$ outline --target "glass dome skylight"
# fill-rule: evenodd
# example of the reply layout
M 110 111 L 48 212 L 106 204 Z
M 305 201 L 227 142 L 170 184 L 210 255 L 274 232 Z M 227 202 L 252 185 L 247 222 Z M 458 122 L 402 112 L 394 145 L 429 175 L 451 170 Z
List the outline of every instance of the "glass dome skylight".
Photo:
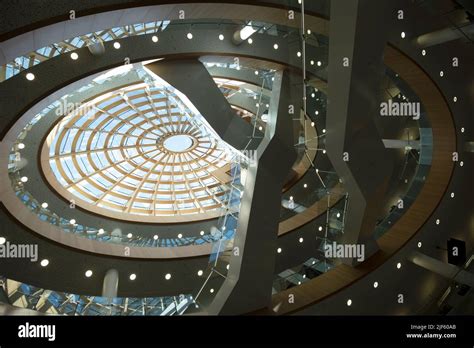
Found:
M 75 109 L 60 120 L 48 135 L 43 153 L 49 157 L 42 161 L 45 175 L 53 187 L 66 198 L 75 200 L 76 204 L 86 209 L 102 214 L 109 210 L 114 218 L 128 219 L 132 215 L 146 215 L 153 221 L 160 222 L 160 217 L 183 217 L 179 221 L 185 220 L 185 215 L 201 214 L 203 219 L 219 215 L 223 197 L 228 189 L 230 162 L 230 150 L 227 144 L 218 139 L 200 119 L 203 119 L 182 95 L 164 82 L 135 84 L 100 95 Z M 50 168 L 44 168 L 47 162 Z

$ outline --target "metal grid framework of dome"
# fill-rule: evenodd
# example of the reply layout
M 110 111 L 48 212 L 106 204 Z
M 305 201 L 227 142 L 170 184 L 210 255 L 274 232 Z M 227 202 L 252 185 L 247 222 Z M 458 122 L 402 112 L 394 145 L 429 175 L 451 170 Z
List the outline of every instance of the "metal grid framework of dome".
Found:
M 140 83 L 115 90 L 99 96 L 75 109 L 60 120 L 47 137 L 42 152 L 43 171 L 50 184 L 62 195 L 75 201 L 78 206 L 97 213 L 118 218 L 138 221 L 167 222 L 205 219 L 219 216 L 223 205 L 222 200 L 228 189 L 231 152 L 228 146 L 213 135 L 179 93 L 170 86 Z

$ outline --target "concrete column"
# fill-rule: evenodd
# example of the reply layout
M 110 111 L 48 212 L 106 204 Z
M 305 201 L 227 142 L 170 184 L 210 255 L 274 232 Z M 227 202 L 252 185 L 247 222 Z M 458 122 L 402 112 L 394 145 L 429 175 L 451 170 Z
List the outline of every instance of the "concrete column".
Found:
M 346 226 L 343 237 L 342 244 L 363 244 L 365 248 L 365 260 L 378 250 L 373 234 L 380 211 L 380 202 L 383 198 L 393 169 L 393 162 L 385 148 L 374 120 L 380 116 L 380 103 L 382 99 L 380 91 L 385 72 L 383 57 L 391 22 L 395 17 L 393 1 L 385 0 L 376 1 L 364 0 L 331 0 L 330 43 L 329 49 L 328 96 L 326 146 L 328 156 L 348 193 L 349 202 L 346 214 Z M 340 261 L 349 264 L 356 264 L 357 260 L 348 258 Z
M 102 297 L 105 297 L 111 299 L 117 297 L 118 289 L 119 278 L 119 274 L 117 270 L 115 269 L 109 269 L 106 273 L 103 283 Z
M 257 149 L 258 164 L 250 166 L 247 173 L 238 222 L 228 274 L 226 279 L 207 309 L 207 313 L 214 314 L 233 315 L 247 313 L 270 305 L 274 275 L 278 228 L 281 205 L 281 192 L 286 178 L 296 158 L 293 135 L 293 122 L 288 105 L 293 104 L 295 113 L 299 113 L 302 99 L 300 94 L 301 88 L 295 88 L 288 71 L 275 73 L 274 81 L 265 136 Z M 297 81 L 295 76 L 293 81 Z

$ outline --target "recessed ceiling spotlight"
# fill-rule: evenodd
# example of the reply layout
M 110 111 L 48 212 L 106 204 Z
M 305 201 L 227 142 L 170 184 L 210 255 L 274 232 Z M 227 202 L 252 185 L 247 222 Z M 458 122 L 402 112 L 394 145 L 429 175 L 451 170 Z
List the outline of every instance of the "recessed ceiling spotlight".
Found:
M 321 66 L 322 64 L 322 62 L 321 61 L 317 61 L 317 66 Z
M 315 115 L 319 115 L 319 111 L 317 109 L 315 112 Z
M 462 161 L 460 161 L 459 165 L 462 167 L 464 164 L 464 162 Z
M 28 181 L 28 177 L 24 176 L 20 178 L 20 180 L 22 183 L 26 183 Z
M 202 236 L 206 233 L 204 231 L 200 231 L 200 235 Z
M 74 53 L 71 53 L 70 57 L 72 58 L 70 59 L 76 60 L 80 57 L 79 56 L 76 52 L 72 52 Z
M 402 37 L 400 38 L 405 38 L 406 35 L 405 32 L 401 32 L 400 36 Z
M 450 192 L 452 193 L 450 194 L 451 198 L 454 198 L 455 195 L 454 192 Z
M 398 270 L 399 269 L 400 269 L 402 265 L 401 265 L 400 261 L 399 264 L 398 262 L 396 266 Z
M 304 239 L 302 237 L 300 238 L 299 239 L 299 243 L 303 243 Z
M 337 218 L 340 218 L 341 215 L 339 211 L 336 215 Z
M 259 73 L 257 70 L 253 73 L 256 75 L 260 74 Z
M 326 129 L 323 129 L 322 132 L 325 133 L 326 133 Z
M 188 32 L 187 35 L 186 35 L 189 40 L 193 39 L 193 34 L 190 32 Z
M 282 251 L 282 249 L 281 248 L 277 248 L 277 253 L 281 253 Z
M 219 40 L 223 41 L 224 39 L 224 35 L 223 34 L 219 34 Z
M 18 143 L 17 147 L 19 148 L 17 149 L 21 149 L 20 150 L 25 148 L 25 144 L 21 143 Z
M 320 225 L 318 228 L 319 231 L 322 231 L 323 229 L 322 225 L 321 227 Z
M 120 49 L 121 45 L 119 42 L 114 42 L 113 47 L 116 49 Z
M 379 284 L 378 283 L 376 280 L 373 284 L 373 287 L 376 288 L 377 288 Z
M 214 289 L 212 287 L 210 290 L 210 293 L 214 293 Z
M 136 274 L 132 273 L 131 275 L 130 273 L 129 279 L 133 281 L 137 278 Z
M 159 236 L 158 238 L 158 235 L 154 235 L 153 238 L 154 240 L 158 240 Z
M 418 248 L 421 248 L 422 244 L 421 240 L 420 242 L 417 243 Z
M 132 233 L 128 233 L 127 236 L 127 238 L 132 238 L 133 236 L 133 234 Z
M 312 65 L 316 64 L 315 63 L 314 60 L 311 60 L 310 63 Z
M 154 35 L 152 37 L 152 41 L 155 43 L 157 43 L 159 40 L 158 36 Z
M 248 44 L 252 44 L 253 43 L 253 39 L 251 38 L 250 38 L 247 40 Z
M 297 57 L 301 57 L 301 55 L 302 55 L 300 51 L 297 52 Z
M 263 127 L 261 126 L 259 126 L 259 131 L 262 131 L 263 129 Z
M 351 306 L 352 304 L 352 300 L 350 299 L 348 299 L 346 303 L 348 305 L 346 306 Z
M 49 260 L 47 259 L 43 259 L 42 261 L 41 259 L 40 265 L 43 267 L 45 267 L 49 265 Z
M 444 76 L 444 72 L 442 71 L 441 70 L 439 74 L 441 78 L 442 77 Z
M 315 123 L 313 122 L 311 122 L 311 126 L 314 127 L 315 125 Z
M 457 98 L 455 95 L 453 98 L 453 102 L 457 102 Z
M 197 273 L 198 276 L 202 276 L 203 275 L 203 271 L 201 270 L 200 269 Z
M 273 47 L 276 51 L 279 47 L 278 44 L 275 43 L 273 46 Z
M 180 234 L 179 233 L 177 237 L 180 239 L 183 237 L 181 233 Z
M 102 228 L 101 227 L 98 231 L 99 236 L 100 235 L 105 233 L 104 229 Z
M 171 279 L 171 275 L 172 274 L 168 273 L 165 275 L 165 279 L 167 280 Z
M 35 75 L 32 73 L 27 73 L 26 75 L 26 79 L 30 81 L 33 81 L 35 79 Z
M 44 202 L 41 204 L 42 209 L 43 208 L 44 209 L 48 208 L 48 203 Z
M 315 98 L 315 93 L 311 93 L 311 97 L 314 98 Z
M 437 218 L 435 222 L 437 226 L 438 225 L 440 224 L 440 220 L 438 219 Z
M 311 30 L 309 29 L 307 29 L 307 34 L 310 35 L 311 35 Z
M 71 225 L 75 225 L 76 224 L 76 220 L 74 219 L 72 219 L 69 221 Z
M 90 278 L 93 274 L 92 270 L 88 270 L 85 272 L 85 276 L 88 278 Z
M 230 264 L 227 264 L 226 269 L 229 270 L 230 266 Z
M 302 186 L 305 188 L 309 187 L 308 186 L 306 183 Z
M 423 57 L 424 56 L 426 55 L 426 51 L 424 48 L 421 53 L 422 53 Z
M 464 133 L 465 129 L 463 126 L 461 129 L 461 133 Z
M 326 154 L 326 150 L 324 148 L 322 152 L 324 153 L 322 154 Z

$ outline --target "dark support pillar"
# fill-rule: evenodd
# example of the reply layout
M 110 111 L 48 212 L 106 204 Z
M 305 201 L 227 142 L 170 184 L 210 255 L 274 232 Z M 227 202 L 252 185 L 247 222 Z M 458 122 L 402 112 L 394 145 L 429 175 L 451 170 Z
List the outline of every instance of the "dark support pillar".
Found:
M 269 112 L 269 117 L 264 138 L 257 149 L 258 164 L 252 166 L 248 169 L 244 192 L 242 199 L 233 252 L 230 261 L 230 267 L 227 277 L 212 303 L 206 311 L 210 314 L 237 314 L 246 313 L 270 305 L 274 272 L 282 188 L 285 180 L 296 158 L 293 135 L 293 115 L 289 115 L 289 105 L 294 104 L 296 115 L 301 108 L 301 96 L 293 96 L 297 88 L 290 83 L 290 73 L 286 72 L 276 72 L 273 86 Z
M 212 77 L 202 63 L 196 59 L 185 59 L 181 60 L 165 60 L 151 63 L 145 66 L 150 71 L 166 81 L 185 95 L 193 104 L 219 136 L 226 142 L 238 150 L 254 150 L 258 144 L 257 140 L 251 138 L 253 130 L 253 126 L 238 116 L 232 109 L 224 96 L 215 83 Z
M 375 118 L 380 116 L 380 104 L 381 100 L 379 91 L 384 73 L 383 56 L 391 21 L 395 16 L 393 8 L 393 1 L 385 0 L 374 1 L 368 0 L 331 0 L 330 43 L 329 51 L 328 96 L 326 148 L 330 159 L 349 195 L 343 244 L 365 244 L 365 259 L 373 254 L 378 248 L 373 237 L 373 233 L 380 209 L 380 203 L 384 195 L 393 167 L 389 154 L 385 149 L 375 123 Z M 343 259 L 345 263 L 352 264 L 357 262 L 353 259 Z

